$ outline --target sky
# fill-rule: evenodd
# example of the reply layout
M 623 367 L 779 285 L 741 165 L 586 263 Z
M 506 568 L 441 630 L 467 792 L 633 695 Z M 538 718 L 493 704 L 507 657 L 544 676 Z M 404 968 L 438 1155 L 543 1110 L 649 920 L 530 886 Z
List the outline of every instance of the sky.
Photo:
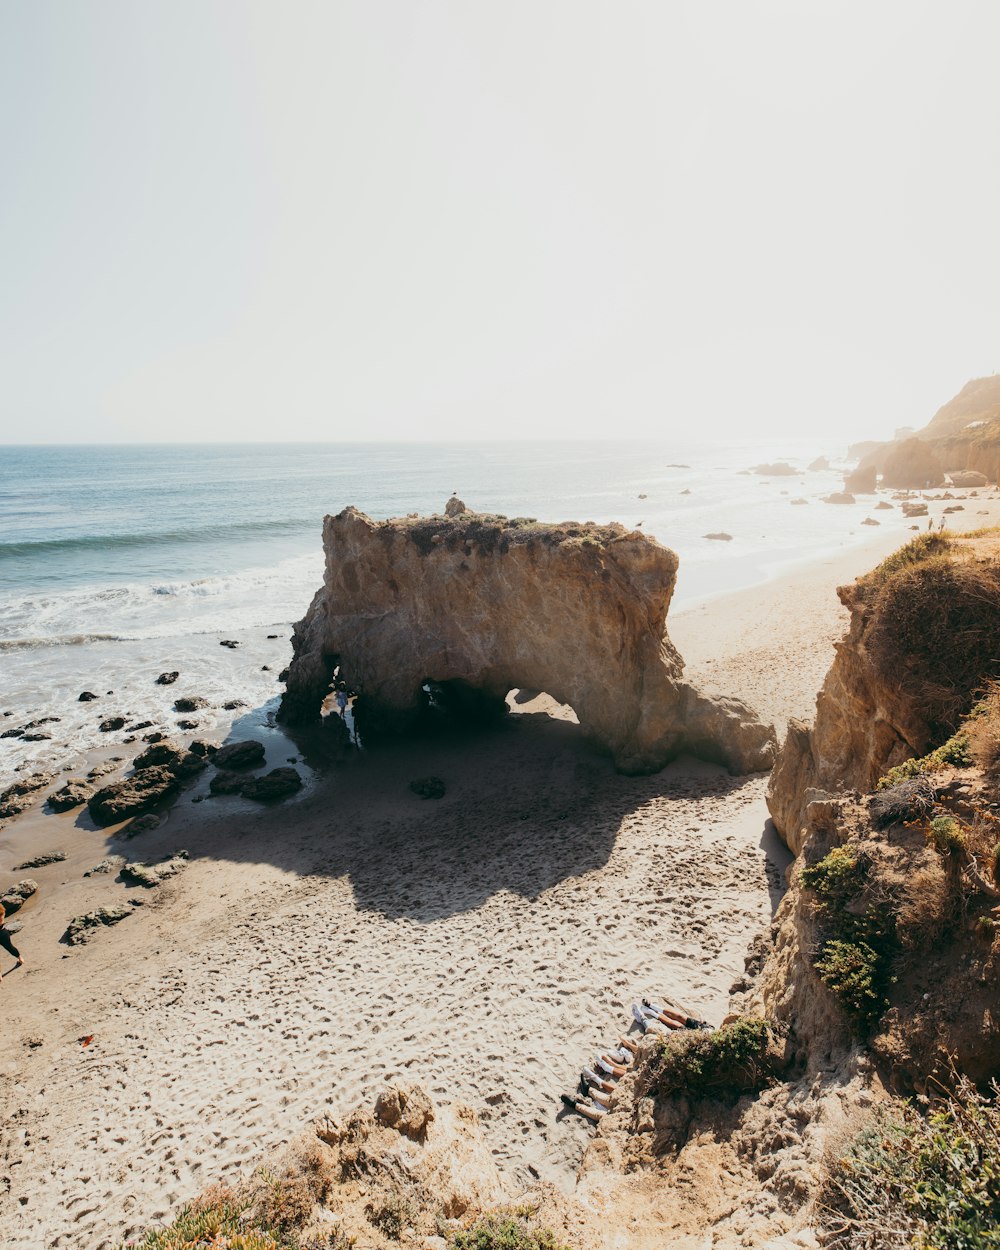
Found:
M 790 0 L 358 0 L 0 0 L 0 442 L 573 438 L 889 437 L 897 425 L 921 425 L 970 378 L 1000 370 L 1000 76 L 996 72 L 1000 9 L 995 3 Z

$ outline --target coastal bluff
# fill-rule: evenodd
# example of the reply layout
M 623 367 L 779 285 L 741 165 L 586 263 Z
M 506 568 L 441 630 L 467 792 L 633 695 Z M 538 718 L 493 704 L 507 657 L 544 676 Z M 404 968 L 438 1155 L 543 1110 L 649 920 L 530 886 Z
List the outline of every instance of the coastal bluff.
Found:
M 616 524 L 543 524 L 534 520 L 473 513 L 453 499 L 443 515 L 374 521 L 351 506 L 324 521 L 325 577 L 305 616 L 296 626 L 280 717 L 293 724 L 318 719 L 335 674 L 357 692 L 356 721 L 364 736 L 406 731 L 416 723 L 432 692 L 437 703 L 484 717 L 503 715 L 512 688 L 542 690 L 574 710 L 584 731 L 610 752 L 617 768 L 626 773 L 654 773 L 683 751 L 721 763 L 737 774 L 767 770 L 776 756 L 775 731 L 739 700 L 701 692 L 682 680 L 683 660 L 665 632 L 666 618 L 676 579 L 678 556 L 652 539 Z

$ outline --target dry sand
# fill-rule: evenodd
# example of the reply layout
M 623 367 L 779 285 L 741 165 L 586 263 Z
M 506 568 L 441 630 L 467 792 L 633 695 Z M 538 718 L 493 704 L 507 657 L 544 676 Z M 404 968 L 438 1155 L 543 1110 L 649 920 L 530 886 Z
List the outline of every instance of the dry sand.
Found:
M 182 797 L 163 828 L 122 845 L 65 817 L 28 815 L 0 837 L 0 866 L 6 879 L 19 859 L 56 847 L 72 851 L 67 862 L 31 871 L 41 890 L 23 910 L 26 969 L 11 973 L 0 987 L 5 1016 L 2 1092 L 0 1243 L 14 1250 L 109 1246 L 150 1221 L 163 1219 L 206 1184 L 247 1169 L 325 1110 L 337 1115 L 371 1099 L 387 1077 L 421 1081 L 438 1099 L 468 1102 L 480 1113 L 488 1143 L 514 1186 L 540 1176 L 569 1188 L 591 1128 L 558 1104 L 596 1048 L 629 1024 L 629 1002 L 645 993 L 671 992 L 712 1021 L 721 1018 L 747 942 L 771 920 L 786 859 L 767 830 L 763 777 L 733 779 L 715 767 L 683 760 L 651 778 L 622 778 L 584 742 L 572 718 L 545 699 L 524 705 L 496 732 L 437 737 L 351 758 L 318 776 L 300 798 L 265 812 L 230 798 L 194 807 Z M 832 588 L 872 565 L 892 542 L 882 535 L 871 547 L 670 619 L 670 629 L 695 675 L 752 700 L 772 716 L 807 715 L 846 619 Z M 193 856 L 184 874 L 144 896 L 138 912 L 78 949 L 58 944 L 73 914 L 137 894 L 111 876 L 81 876 L 109 850 L 148 860 L 180 847 Z M 448 794 L 439 801 L 416 799 L 407 783 L 429 773 L 445 778 Z

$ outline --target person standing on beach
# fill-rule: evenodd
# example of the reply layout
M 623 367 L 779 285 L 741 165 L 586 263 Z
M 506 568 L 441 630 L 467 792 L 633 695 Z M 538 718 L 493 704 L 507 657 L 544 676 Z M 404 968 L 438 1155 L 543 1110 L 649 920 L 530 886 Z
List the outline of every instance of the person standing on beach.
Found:
M 17 962 L 16 966 L 23 966 L 24 962 L 23 958 L 13 942 L 13 934 L 5 927 L 6 911 L 2 903 L 0 903 L 0 945 L 5 949 L 15 958 Z M 2 981 L 2 974 L 0 974 L 0 981 Z

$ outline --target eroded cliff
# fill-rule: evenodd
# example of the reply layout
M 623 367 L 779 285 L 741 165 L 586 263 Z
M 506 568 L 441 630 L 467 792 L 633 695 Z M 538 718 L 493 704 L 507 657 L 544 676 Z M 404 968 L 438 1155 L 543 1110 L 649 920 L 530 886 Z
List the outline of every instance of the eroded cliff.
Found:
M 814 724 L 792 721 L 769 782 L 767 800 L 774 824 L 790 848 L 798 854 L 812 820 L 808 806 L 816 801 L 820 817 L 828 794 L 871 791 L 885 771 L 909 758 L 922 755 L 945 740 L 971 704 L 983 680 L 994 674 L 1000 647 L 1000 567 L 996 534 L 952 539 L 927 534 L 901 549 L 870 574 L 837 591 L 851 613 L 850 626 L 818 696 Z
M 683 661 L 664 630 L 678 564 L 677 555 L 646 536 L 618 525 L 552 524 L 471 513 L 376 522 L 351 507 L 324 520 L 325 578 L 304 619 L 296 626 L 281 715 L 291 721 L 317 718 L 335 673 L 357 691 L 356 719 L 366 737 L 413 726 L 433 689 L 437 700 L 485 715 L 504 713 L 506 694 L 513 688 L 541 689 L 573 708 L 584 730 L 610 751 L 618 768 L 628 772 L 654 772 L 683 751 L 720 762 L 738 774 L 769 769 L 777 749 L 773 731 L 739 700 L 703 694 L 682 680 Z

